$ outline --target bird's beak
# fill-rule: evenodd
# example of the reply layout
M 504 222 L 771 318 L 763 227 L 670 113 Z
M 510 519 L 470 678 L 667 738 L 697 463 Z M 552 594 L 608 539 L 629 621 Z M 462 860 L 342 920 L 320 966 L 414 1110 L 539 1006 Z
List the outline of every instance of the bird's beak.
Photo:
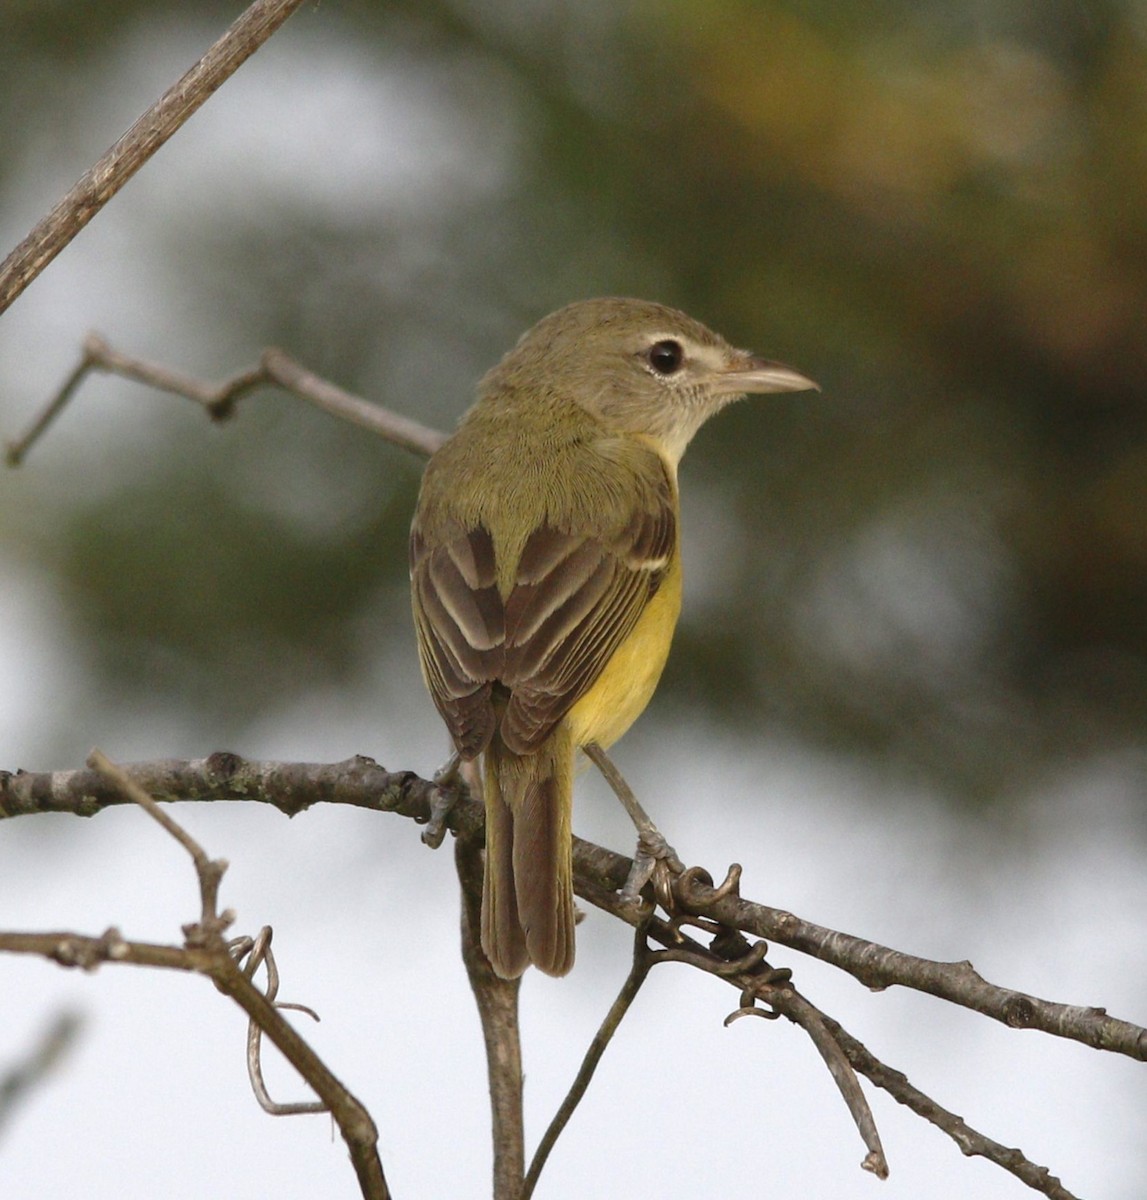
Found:
M 787 365 L 755 356 L 745 352 L 738 352 L 725 369 L 717 373 L 712 382 L 712 390 L 717 394 L 730 395 L 748 393 L 759 394 L 789 392 L 820 389 L 817 383 Z

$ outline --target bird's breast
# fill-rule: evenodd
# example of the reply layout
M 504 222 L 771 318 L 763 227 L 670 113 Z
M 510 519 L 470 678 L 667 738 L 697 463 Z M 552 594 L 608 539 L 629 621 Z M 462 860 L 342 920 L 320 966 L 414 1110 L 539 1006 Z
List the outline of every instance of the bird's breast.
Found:
M 679 551 L 675 551 L 673 560 L 663 580 L 629 635 L 616 651 L 592 687 L 570 710 L 566 717 L 576 746 L 596 743 L 606 748 L 621 737 L 646 707 L 658 683 L 667 658 L 681 606 L 682 578 Z

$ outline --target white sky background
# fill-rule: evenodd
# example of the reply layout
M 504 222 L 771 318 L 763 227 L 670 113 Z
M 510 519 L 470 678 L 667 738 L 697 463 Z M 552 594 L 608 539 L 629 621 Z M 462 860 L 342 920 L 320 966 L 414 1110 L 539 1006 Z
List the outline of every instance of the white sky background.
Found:
M 1142 785 L 1142 762 L 1082 763 L 1074 777 L 1048 780 L 1021 810 L 1029 856 L 1017 862 L 1014 840 L 959 823 L 930 796 L 906 792 L 890 804 L 881 781 L 786 745 L 728 743 L 717 730 L 659 725 L 657 707 L 619 750 L 617 759 L 686 860 L 718 872 L 733 858 L 745 863 L 744 894 L 828 925 L 932 958 L 969 958 L 990 981 L 1143 1021 L 1146 876 L 1131 798 Z M 398 60 L 383 75 L 346 40 L 311 44 L 325 24 L 312 14 L 282 32 L 220 93 L 0 321 L 0 431 L 10 436 L 69 369 L 82 334 L 96 324 L 145 354 L 163 351 L 177 322 L 186 363 L 199 345 L 193 302 L 168 277 L 161 248 L 170 224 L 202 204 L 243 204 L 245 179 L 271 183 L 350 222 L 395 221 L 468 188 L 497 189 L 517 150 L 510 110 L 491 137 L 429 76 Z M 177 814 L 212 854 L 231 860 L 222 901 L 238 911 L 237 933 L 273 924 L 285 998 L 315 1007 L 323 1024 L 297 1020 L 331 1067 L 369 1107 L 380 1129 L 383 1160 L 396 1197 L 489 1195 L 488 1113 L 476 1016 L 456 950 L 456 892 L 449 849 L 430 854 L 409 822 L 329 809 L 286 821 L 276 813 L 216 805 L 180 807 Z M 31 959 L 0 958 L 0 1069 L 26 1052 L 53 1013 L 66 1006 L 84 1014 L 84 1037 L 64 1070 L 33 1097 L 0 1142 L 0 1196 L 329 1198 L 356 1194 L 352 1171 L 326 1117 L 269 1119 L 250 1097 L 243 1064 L 244 1024 L 239 1011 L 200 979 L 107 966 L 89 977 Z M 544 1174 L 538 1197 L 775 1194 L 815 1197 L 1018 1197 L 1026 1190 L 869 1089 L 893 1173 L 884 1185 L 858 1170 L 864 1150 L 818 1056 L 792 1025 L 747 1021 L 721 1028 L 736 994 L 681 967 L 655 971 Z M 794 968 L 798 985 L 877 1054 L 978 1129 L 1050 1166 L 1080 1197 L 1142 1196 L 1147 1099 L 1142 1065 L 1032 1033 L 1018 1033 L 928 998 L 895 991 L 875 996 L 826 968 L 775 947 L 769 961 Z M 83 823 L 65 819 L 0 823 L 0 927 L 98 933 L 113 923 L 129 938 L 174 942 L 197 909 L 193 873 L 182 852 L 140 813 L 120 810 Z M 18 549 L 0 544 L 0 662 L 11 685 L 0 688 L 0 769 L 71 767 L 93 741 L 123 758 L 210 752 L 180 718 L 162 712 L 44 735 L 84 687 L 49 575 L 29 572 Z M 332 760 L 368 751 L 390 766 L 431 771 L 445 743 L 428 702 L 414 706 L 413 651 L 380 647 L 375 675 L 359 692 L 315 693 L 232 748 L 257 757 Z M 522 994 L 530 1137 L 535 1142 L 628 967 L 629 934 L 593 912 L 580 929 L 578 970 L 561 982 L 530 974 Z M 0 197 L 0 231 L 5 249 L 215 34 L 158 28 L 123 48 L 114 97 L 92 100 L 61 141 L 27 166 L 22 194 Z M 0 504 L 65 503 L 68 487 L 96 486 L 107 446 L 128 437 L 146 448 L 164 415 L 115 402 L 75 407 L 21 473 L 0 478 Z M 579 789 L 578 832 L 626 849 L 631 835 L 599 784 L 586 778 Z M 340 186 L 332 186 L 323 131 L 340 127 L 356 148 Z M 300 1096 L 288 1070 L 268 1071 L 277 1097 Z M 76 761 L 43 761 L 44 746 L 75 745 Z

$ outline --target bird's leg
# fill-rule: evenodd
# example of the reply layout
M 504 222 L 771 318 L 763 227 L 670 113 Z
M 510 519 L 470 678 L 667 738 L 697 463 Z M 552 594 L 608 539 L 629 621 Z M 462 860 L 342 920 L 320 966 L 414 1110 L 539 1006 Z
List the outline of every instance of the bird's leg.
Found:
M 432 780 L 436 786 L 444 789 L 449 788 L 459 780 L 461 774 L 462 760 L 458 751 L 454 750 L 446 762 L 434 773 Z
M 444 765 L 436 771 L 432 778 L 435 788 L 431 802 L 431 816 L 421 836 L 423 843 L 436 850 L 445 838 L 447 820 L 459 797 L 458 784 L 471 782 L 466 778 L 465 767 L 458 752 L 454 751 Z
M 648 815 L 621 774 L 603 749 L 594 742 L 582 748 L 606 780 L 625 809 L 637 830 L 638 840 L 632 868 L 621 893 L 622 899 L 630 903 L 636 903 L 645 884 L 653 878 L 658 902 L 669 911 L 673 906 L 670 876 L 678 875 L 686 869 L 675 852 Z

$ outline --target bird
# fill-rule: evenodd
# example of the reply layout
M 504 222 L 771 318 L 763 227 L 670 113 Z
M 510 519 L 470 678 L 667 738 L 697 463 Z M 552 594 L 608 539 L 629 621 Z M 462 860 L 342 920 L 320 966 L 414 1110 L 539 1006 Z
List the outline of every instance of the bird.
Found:
M 619 296 L 573 302 L 538 321 L 479 383 L 476 401 L 424 470 L 409 540 L 412 605 L 422 675 L 459 758 L 482 783 L 486 839 L 480 943 L 497 976 L 513 980 L 531 965 L 555 977 L 571 970 L 575 955 L 571 825 L 575 758 L 580 748 L 614 744 L 646 707 L 662 674 L 682 602 L 677 466 L 692 437 L 707 419 L 746 394 L 812 390 L 818 385 L 794 369 L 738 349 L 681 311 L 653 302 Z

